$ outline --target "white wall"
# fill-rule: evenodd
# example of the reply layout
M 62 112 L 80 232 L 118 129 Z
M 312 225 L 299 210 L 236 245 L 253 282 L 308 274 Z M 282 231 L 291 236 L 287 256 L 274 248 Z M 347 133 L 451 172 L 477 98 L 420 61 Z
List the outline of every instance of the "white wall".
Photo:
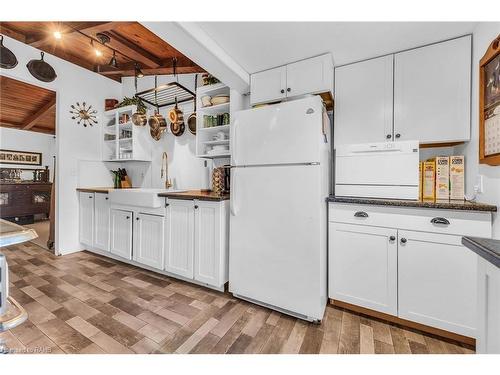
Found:
M 17 57 L 19 64 L 13 69 L 1 69 L 0 74 L 56 91 L 57 95 L 56 120 L 56 143 L 57 155 L 56 172 L 57 176 L 56 187 L 57 197 L 56 204 L 56 251 L 63 254 L 83 249 L 78 240 L 78 196 L 76 191 L 78 170 L 78 163 L 79 159 L 94 160 L 101 160 L 100 125 L 85 128 L 70 118 L 69 110 L 72 103 L 85 101 L 98 110 L 98 115 L 102 115 L 104 108 L 104 98 L 121 98 L 121 85 L 107 78 L 46 53 L 44 60 L 53 66 L 58 76 L 55 81 L 48 83 L 41 82 L 31 76 L 26 67 L 27 62 L 32 59 L 40 59 L 40 51 L 25 44 L 5 36 L 4 43 Z
M 164 187 L 164 181 L 160 177 L 162 155 L 165 150 L 168 154 L 169 176 L 174 181 L 174 187 L 180 189 L 200 188 L 204 162 L 196 156 L 195 137 L 187 128 L 181 137 L 174 136 L 169 129 L 162 137 L 160 141 L 151 140 L 152 144 L 152 163 L 130 162 L 124 163 L 120 166 L 126 168 L 134 186 L 160 188 Z M 134 77 L 126 77 L 122 79 L 123 91 L 123 96 L 131 97 L 135 94 Z M 183 74 L 178 76 L 178 82 L 195 93 L 194 79 L 195 74 Z M 154 88 L 154 75 L 138 79 L 138 92 Z M 178 105 L 183 112 L 185 120 L 194 110 L 193 102 Z M 158 86 L 175 80 L 174 76 L 170 75 L 158 76 Z M 166 119 L 170 107 L 160 108 L 160 112 Z M 198 86 L 201 80 L 201 75 L 198 79 Z
M 488 203 L 496 205 L 500 208 L 500 166 L 495 166 L 479 165 L 479 129 L 478 125 L 479 117 L 478 110 L 479 106 L 478 95 L 479 85 L 478 81 L 479 71 L 479 62 L 491 42 L 500 32 L 500 22 L 492 23 L 479 23 L 473 32 L 472 88 L 471 135 L 471 141 L 462 146 L 456 146 L 456 154 L 464 154 L 466 165 L 466 186 L 467 194 L 472 194 L 479 174 L 484 175 L 484 193 L 478 195 L 477 199 L 482 202 Z M 494 214 L 493 237 L 500 240 L 500 221 L 498 214 Z
M 4 164 L 0 163 L 0 167 L 15 168 L 28 168 L 32 169 L 43 168 L 48 165 L 50 172 L 50 178 L 52 182 L 53 170 L 53 156 L 55 156 L 56 150 L 56 141 L 54 135 L 22 130 L 0 127 L 0 148 L 4 149 L 34 152 L 42 153 L 42 166 L 34 166 L 14 164 Z

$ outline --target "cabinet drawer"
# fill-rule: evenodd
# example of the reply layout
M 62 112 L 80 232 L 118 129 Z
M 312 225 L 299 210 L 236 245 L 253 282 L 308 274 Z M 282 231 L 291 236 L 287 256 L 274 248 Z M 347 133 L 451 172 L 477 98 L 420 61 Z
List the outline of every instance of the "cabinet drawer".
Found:
M 329 203 L 329 221 L 334 222 L 385 227 L 435 233 L 460 235 L 467 236 L 491 237 L 491 213 L 487 212 L 479 212 L 444 210 L 420 208 L 402 207 L 389 207 L 365 205 L 359 205 L 335 203 Z M 450 224 L 440 224 L 441 219 L 445 219 Z

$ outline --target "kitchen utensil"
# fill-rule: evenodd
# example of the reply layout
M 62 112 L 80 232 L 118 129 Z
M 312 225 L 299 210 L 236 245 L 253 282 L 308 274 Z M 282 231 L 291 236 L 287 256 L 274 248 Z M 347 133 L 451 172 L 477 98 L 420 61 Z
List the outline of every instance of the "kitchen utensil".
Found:
M 44 52 L 41 52 L 41 59 L 37 60 L 33 59 L 28 62 L 27 67 L 30 73 L 36 78 L 41 81 L 46 82 L 50 82 L 54 81 L 57 77 L 57 75 L 55 71 L 51 65 L 44 61 Z
M 132 116 L 132 121 L 134 125 L 139 126 L 144 126 L 148 123 L 148 119 L 146 114 L 135 112 Z
M 229 96 L 225 95 L 217 95 L 211 98 L 211 104 L 214 105 L 218 105 L 226 103 L 228 103 L 230 99 Z
M 194 101 L 194 109 L 193 113 L 189 116 L 187 122 L 188 128 L 191 133 L 191 134 L 196 135 L 196 106 L 197 100 L 195 96 Z M 196 91 L 197 83 L 197 73 L 195 76 L 195 89 Z
M 171 123 L 170 126 L 171 131 L 174 136 L 180 136 L 184 133 L 185 129 L 185 125 L 182 121 L 182 123 Z
M 148 121 L 150 128 L 154 130 L 159 129 L 165 129 L 167 126 L 166 120 L 164 118 L 158 111 L 154 111 L 156 112 L 150 117 Z
M 225 140 L 226 138 L 226 133 L 222 131 L 220 131 L 215 134 L 214 139 L 216 141 Z
M 114 99 L 105 99 L 105 109 L 106 111 L 114 109 L 118 103 L 118 100 Z
M 3 45 L 3 36 L 0 36 L 0 67 L 6 69 L 11 69 L 18 65 L 18 61 L 16 57 L 12 51 Z
M 224 172 L 224 168 L 222 167 L 217 167 L 213 169 L 212 176 L 212 191 L 217 195 L 222 195 L 222 194 L 224 190 L 224 183 L 225 179 Z
M 159 141 L 161 138 L 164 131 L 164 129 L 157 127 L 159 128 L 150 128 L 150 134 L 151 136 L 154 140 Z
M 170 110 L 168 116 L 171 123 L 180 124 L 184 122 L 183 112 L 179 109 L 178 108 L 177 98 L 175 98 L 175 107 Z
M 201 99 L 203 107 L 211 106 L 212 105 L 211 98 L 210 96 L 203 96 Z

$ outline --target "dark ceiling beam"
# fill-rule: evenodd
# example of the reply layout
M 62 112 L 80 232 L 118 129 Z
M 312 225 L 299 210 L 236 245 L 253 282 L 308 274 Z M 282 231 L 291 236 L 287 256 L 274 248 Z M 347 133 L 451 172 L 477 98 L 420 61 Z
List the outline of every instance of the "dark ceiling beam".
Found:
M 106 76 L 116 75 L 129 76 L 135 75 L 135 66 L 133 61 L 129 63 L 121 63 L 117 69 L 109 66 L 100 66 L 99 73 Z M 190 73 L 203 73 L 206 71 L 197 65 L 189 59 L 184 57 L 179 57 L 177 63 L 176 71 L 181 74 Z M 148 68 L 140 66 L 142 72 L 146 75 L 164 75 L 173 74 L 173 67 L 172 60 L 162 62 L 164 63 L 160 66 L 155 68 Z
M 56 98 L 55 96 L 52 98 L 38 110 L 23 121 L 23 124 L 22 129 L 24 130 L 28 130 L 35 126 L 36 122 L 44 115 L 56 105 Z
M 146 67 L 150 67 L 154 68 L 162 65 L 161 59 L 120 35 L 117 32 L 111 31 L 104 33 L 112 39 L 106 45 L 116 50 L 129 58 L 142 64 Z
M 93 34 L 101 32 L 109 31 L 115 28 L 132 23 L 133 22 L 116 22 L 103 21 L 99 22 L 60 22 L 58 30 L 64 35 L 75 33 L 79 31 L 86 34 Z M 26 43 L 33 47 L 38 48 L 46 44 L 51 42 L 54 38 L 52 34 L 53 30 L 46 30 L 42 36 L 38 35 L 30 35 L 26 36 Z
M 0 23 L 0 34 L 10 37 L 24 43 L 26 42 L 26 38 L 25 35 L 5 25 L 5 23 L 1 22 Z

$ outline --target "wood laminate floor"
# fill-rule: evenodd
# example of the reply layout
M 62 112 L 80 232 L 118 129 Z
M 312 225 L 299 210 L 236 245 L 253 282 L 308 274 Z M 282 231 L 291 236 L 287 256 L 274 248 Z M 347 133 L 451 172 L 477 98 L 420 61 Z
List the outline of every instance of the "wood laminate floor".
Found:
M 237 299 L 226 293 L 220 293 L 86 252 L 57 257 L 30 242 L 2 249 L 9 262 L 11 295 L 26 308 L 30 319 L 22 325 L 0 335 L 15 352 L 46 353 L 403 353 L 407 354 L 438 353 L 466 354 L 474 352 L 461 345 L 333 307 L 328 306 L 321 325 L 314 325 Z

